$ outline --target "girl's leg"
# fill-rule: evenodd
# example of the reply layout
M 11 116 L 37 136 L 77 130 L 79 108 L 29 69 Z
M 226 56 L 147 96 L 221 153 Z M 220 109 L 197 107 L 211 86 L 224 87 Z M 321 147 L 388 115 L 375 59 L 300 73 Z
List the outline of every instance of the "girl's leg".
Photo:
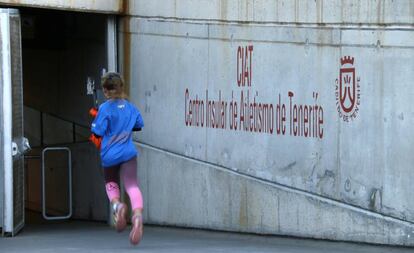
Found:
M 126 205 L 121 202 L 120 201 L 119 177 L 119 166 L 110 167 L 104 168 L 105 187 L 108 198 L 111 203 L 112 212 L 113 216 L 113 220 L 116 230 L 119 232 L 125 229 L 126 225 L 126 212 L 127 210 Z
M 142 194 L 138 186 L 136 173 L 137 169 L 137 161 L 135 156 L 134 158 L 126 162 L 121 165 L 121 176 L 124 183 L 125 188 L 129 196 L 133 212 L 132 219 L 131 218 L 132 224 L 132 228 L 130 234 L 130 242 L 135 245 L 139 243 L 142 237 L 143 231 L 143 222 L 142 217 L 143 201 Z
M 111 203 L 115 203 L 120 201 L 120 197 L 119 178 L 119 166 L 112 166 L 114 167 L 110 167 L 104 168 L 104 171 L 105 185 L 107 196 Z
M 142 194 L 138 186 L 137 177 L 137 161 L 135 156 L 134 158 L 122 164 L 121 165 L 121 177 L 124 183 L 125 190 L 126 190 L 131 202 L 132 209 L 134 213 L 140 211 L 142 211 L 143 207 L 143 201 Z

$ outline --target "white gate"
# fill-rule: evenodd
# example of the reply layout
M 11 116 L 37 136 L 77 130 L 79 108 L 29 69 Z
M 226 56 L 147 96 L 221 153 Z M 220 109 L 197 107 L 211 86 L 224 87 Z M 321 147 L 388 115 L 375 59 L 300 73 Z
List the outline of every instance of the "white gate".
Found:
M 20 18 L 18 10 L 12 9 L 0 9 L 0 64 L 1 72 L 0 79 L 1 101 L 0 136 L 1 140 L 0 151 L 0 221 L 0 225 L 3 235 L 15 235 L 24 225 L 24 160 L 23 153 L 28 147 L 27 142 L 23 136 L 23 97 L 22 78 L 21 45 Z

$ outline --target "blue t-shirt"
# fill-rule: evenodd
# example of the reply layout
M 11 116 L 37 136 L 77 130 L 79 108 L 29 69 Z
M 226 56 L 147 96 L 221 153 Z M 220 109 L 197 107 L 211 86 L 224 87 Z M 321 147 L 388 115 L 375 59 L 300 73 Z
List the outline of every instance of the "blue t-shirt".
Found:
M 144 125 L 143 119 L 138 109 L 131 103 L 124 99 L 111 99 L 102 104 L 99 108 L 98 114 L 94 120 L 91 129 L 93 133 L 99 136 L 102 136 L 101 153 L 102 167 L 108 167 L 113 166 L 129 160 L 138 155 L 138 152 L 135 147 L 132 140 L 132 132 L 134 128 L 142 128 Z

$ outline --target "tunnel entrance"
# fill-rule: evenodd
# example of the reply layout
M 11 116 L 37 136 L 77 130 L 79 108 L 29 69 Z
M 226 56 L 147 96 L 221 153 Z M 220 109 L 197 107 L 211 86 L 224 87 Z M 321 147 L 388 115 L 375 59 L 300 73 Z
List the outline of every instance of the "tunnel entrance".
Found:
M 23 224 L 43 222 L 42 210 L 50 217 L 68 217 L 85 220 L 106 221 L 108 214 L 108 205 L 103 184 L 103 175 L 100 169 L 98 151 L 88 141 L 91 118 L 87 112 L 93 105 L 93 97 L 87 94 L 86 86 L 87 80 L 94 81 L 98 87 L 101 74 L 108 70 L 116 70 L 116 18 L 110 15 L 27 8 L 19 8 L 21 34 L 22 98 L 24 135 L 29 141 L 31 149 L 24 154 L 23 172 L 16 176 L 13 183 L 14 193 L 23 192 L 23 203 L 14 203 L 14 214 L 22 208 Z M 6 201 L 0 201 L 0 209 L 7 206 Z M 4 228 L 4 220 L 0 220 L 0 228 Z M 46 148 L 57 148 L 44 153 Z M 15 197 L 14 201 L 22 201 Z M 68 172 L 71 164 L 72 171 Z
M 106 218 L 106 206 L 96 206 L 99 202 L 105 204 L 104 193 L 97 182 L 102 182 L 97 163 L 97 153 L 92 146 L 87 143 L 89 132 L 90 117 L 87 112 L 93 104 L 92 98 L 86 94 L 86 82 L 88 77 L 99 82 L 99 76 L 102 70 L 107 68 L 107 45 L 106 40 L 107 16 L 103 15 L 44 10 L 32 9 L 21 9 L 24 106 L 24 114 L 25 118 L 24 131 L 33 148 L 26 160 L 26 209 L 31 214 L 40 212 L 42 207 L 41 180 L 41 159 L 30 159 L 39 157 L 44 147 L 57 146 L 69 147 L 73 154 L 73 182 L 72 186 L 73 200 L 73 217 L 85 219 L 102 220 Z M 60 152 L 51 152 L 44 158 L 46 209 L 50 216 L 61 216 L 68 213 L 68 199 L 69 195 L 67 154 Z

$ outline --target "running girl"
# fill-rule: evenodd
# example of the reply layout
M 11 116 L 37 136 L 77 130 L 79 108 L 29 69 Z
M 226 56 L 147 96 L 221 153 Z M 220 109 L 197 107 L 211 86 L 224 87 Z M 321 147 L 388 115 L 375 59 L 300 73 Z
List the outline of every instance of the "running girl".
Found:
M 108 100 L 100 106 L 91 128 L 92 132 L 91 140 L 100 150 L 102 164 L 104 173 L 107 195 L 110 201 L 113 212 L 112 217 L 117 231 L 120 232 L 124 230 L 126 226 L 127 205 L 120 201 L 120 196 L 119 177 L 123 182 L 127 193 L 130 199 L 132 210 L 132 228 L 130 234 L 130 242 L 135 245 L 140 242 L 143 232 L 143 222 L 142 218 L 143 202 L 142 195 L 137 183 L 137 157 L 138 153 L 132 140 L 132 132 L 141 129 L 144 125 L 142 117 L 138 109 L 131 103 L 126 100 L 123 81 L 120 75 L 114 72 L 109 72 L 102 76 L 102 87 L 105 96 Z

